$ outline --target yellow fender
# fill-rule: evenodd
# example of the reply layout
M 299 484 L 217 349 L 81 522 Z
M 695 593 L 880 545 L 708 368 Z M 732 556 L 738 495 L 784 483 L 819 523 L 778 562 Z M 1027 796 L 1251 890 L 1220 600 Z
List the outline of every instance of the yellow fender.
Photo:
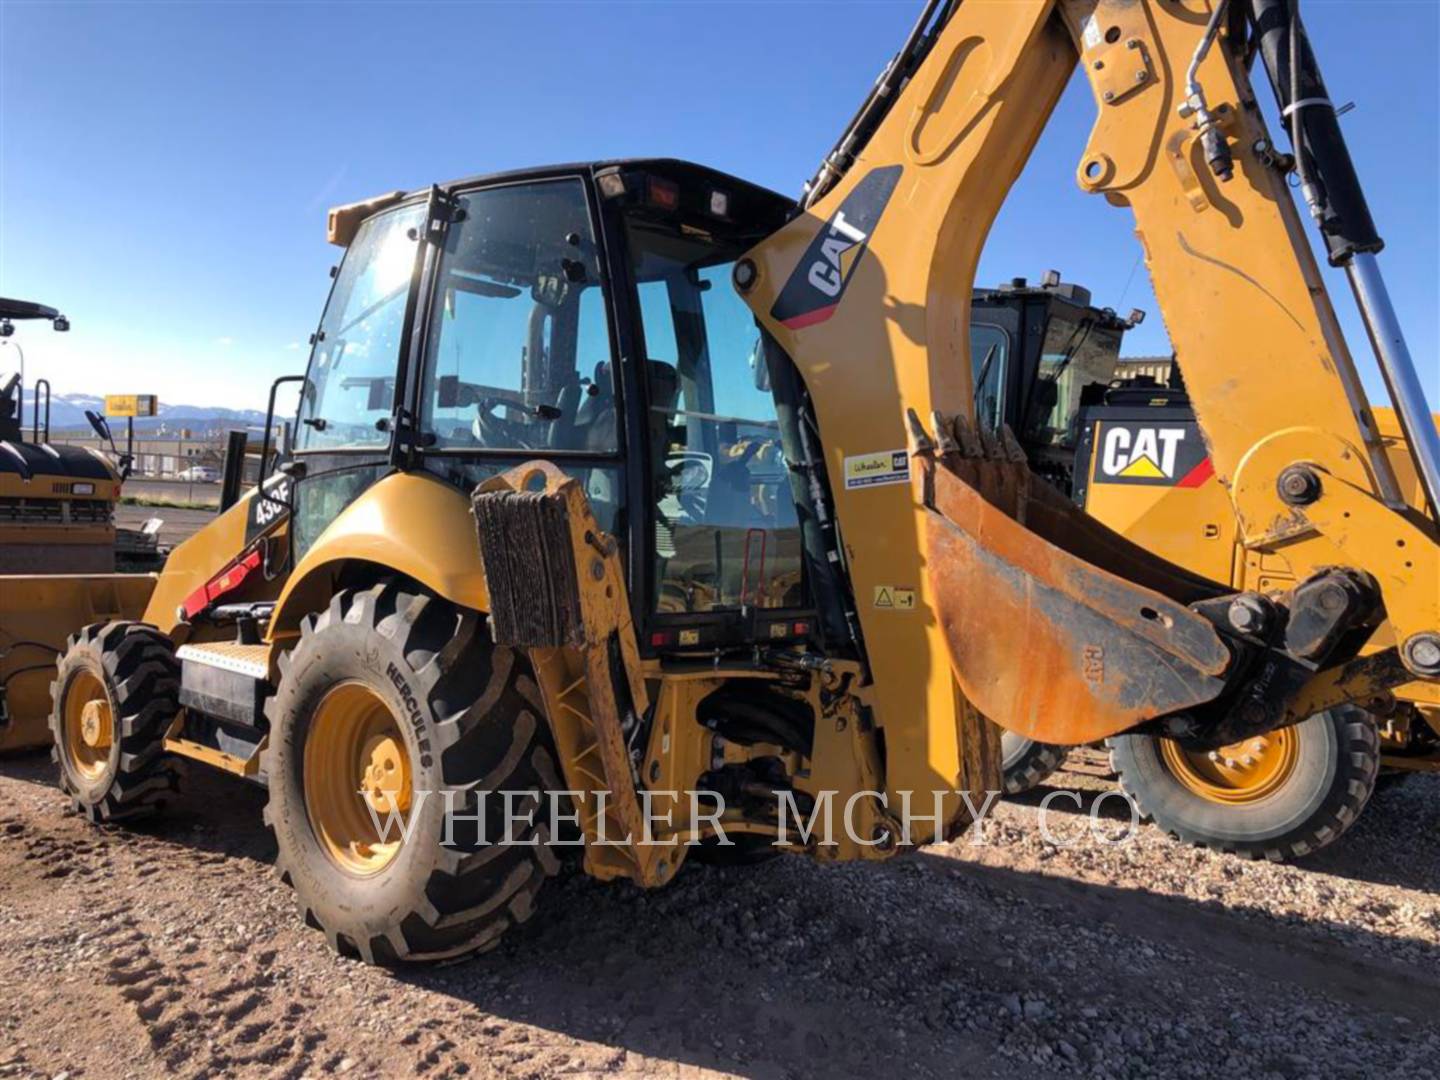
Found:
M 190 632 L 180 620 L 179 609 L 186 598 L 228 567 L 245 549 L 246 522 L 251 500 L 256 497 L 256 489 L 251 489 L 236 504 L 220 514 L 175 548 L 169 556 L 141 619 L 182 642 Z M 247 599 L 260 599 L 268 597 L 247 595 Z
M 421 473 L 394 473 L 374 484 L 344 510 L 300 559 L 281 593 L 268 630 L 272 639 L 293 636 L 305 615 L 323 608 L 332 596 L 341 571 L 356 564 L 370 564 L 383 573 L 398 573 L 412 578 L 436 594 L 460 606 L 479 611 L 489 611 L 489 596 L 483 571 L 475 526 L 467 497 L 451 485 Z

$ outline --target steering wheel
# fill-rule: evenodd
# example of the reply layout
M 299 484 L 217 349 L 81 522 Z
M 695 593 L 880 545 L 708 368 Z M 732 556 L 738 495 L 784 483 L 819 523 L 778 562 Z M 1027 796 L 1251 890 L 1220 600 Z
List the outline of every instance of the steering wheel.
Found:
M 528 450 L 540 448 L 544 441 L 544 431 L 542 427 L 560 416 L 560 411 L 552 406 L 527 404 L 520 394 L 492 393 L 475 400 L 476 417 L 474 431 L 478 441 L 485 447 Z M 531 419 L 520 421 L 498 415 L 500 408 L 522 413 Z

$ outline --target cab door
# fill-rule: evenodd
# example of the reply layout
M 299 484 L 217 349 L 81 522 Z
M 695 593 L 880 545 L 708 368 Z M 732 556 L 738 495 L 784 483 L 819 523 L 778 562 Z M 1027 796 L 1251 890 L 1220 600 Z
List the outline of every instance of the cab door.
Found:
M 646 456 L 649 461 L 646 508 L 650 522 L 648 645 L 656 649 L 709 650 L 755 642 L 808 637 L 813 625 L 813 607 L 805 574 L 801 529 L 782 442 L 778 412 L 755 318 L 731 284 L 731 270 L 745 246 L 708 231 L 688 230 L 670 219 L 634 215 L 625 222 L 626 251 L 640 322 L 643 361 L 636 365 L 644 386 Z
M 624 437 L 614 348 L 588 181 L 581 175 L 561 173 L 451 192 L 450 218 L 424 303 L 417 351 L 420 358 L 412 406 L 418 425 L 418 458 L 424 468 L 468 491 L 479 481 L 530 459 L 549 459 L 583 483 L 600 527 L 615 534 L 625 532 Z

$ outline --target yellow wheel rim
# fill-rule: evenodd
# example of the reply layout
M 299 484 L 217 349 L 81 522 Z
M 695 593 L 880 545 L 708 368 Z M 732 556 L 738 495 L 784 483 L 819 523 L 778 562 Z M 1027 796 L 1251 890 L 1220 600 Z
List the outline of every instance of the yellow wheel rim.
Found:
M 1233 805 L 1251 804 L 1266 798 L 1282 788 L 1293 773 L 1299 754 L 1299 738 L 1294 728 L 1284 728 L 1208 751 L 1189 750 L 1172 740 L 1160 739 L 1161 756 L 1165 766 L 1186 789 L 1210 802 Z
M 330 690 L 318 705 L 305 742 L 303 786 L 306 808 L 313 831 L 329 856 L 342 871 L 360 876 L 378 873 L 392 862 L 403 843 L 403 826 L 408 820 L 412 794 L 411 764 L 399 724 L 386 704 L 374 691 L 358 683 L 345 682 Z
M 112 709 L 103 681 L 91 671 L 81 670 L 72 677 L 66 690 L 62 718 L 63 728 L 61 742 L 69 765 L 86 781 L 94 782 L 102 778 L 108 767 L 114 738 Z

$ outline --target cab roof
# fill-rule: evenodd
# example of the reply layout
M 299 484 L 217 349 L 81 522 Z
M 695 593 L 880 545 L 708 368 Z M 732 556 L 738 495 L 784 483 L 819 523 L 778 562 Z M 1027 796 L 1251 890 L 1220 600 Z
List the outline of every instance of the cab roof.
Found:
M 797 205 L 793 199 L 725 172 L 682 159 L 657 157 L 611 159 L 551 165 L 468 176 L 439 184 L 442 191 L 576 175 L 598 176 L 614 172 L 656 174 L 687 187 L 704 185 L 726 191 L 743 203 L 763 205 L 767 214 L 789 215 Z M 361 201 L 332 208 L 328 216 L 328 240 L 346 247 L 362 220 L 384 209 L 425 195 L 430 189 L 426 187 L 409 190 L 397 190 Z

